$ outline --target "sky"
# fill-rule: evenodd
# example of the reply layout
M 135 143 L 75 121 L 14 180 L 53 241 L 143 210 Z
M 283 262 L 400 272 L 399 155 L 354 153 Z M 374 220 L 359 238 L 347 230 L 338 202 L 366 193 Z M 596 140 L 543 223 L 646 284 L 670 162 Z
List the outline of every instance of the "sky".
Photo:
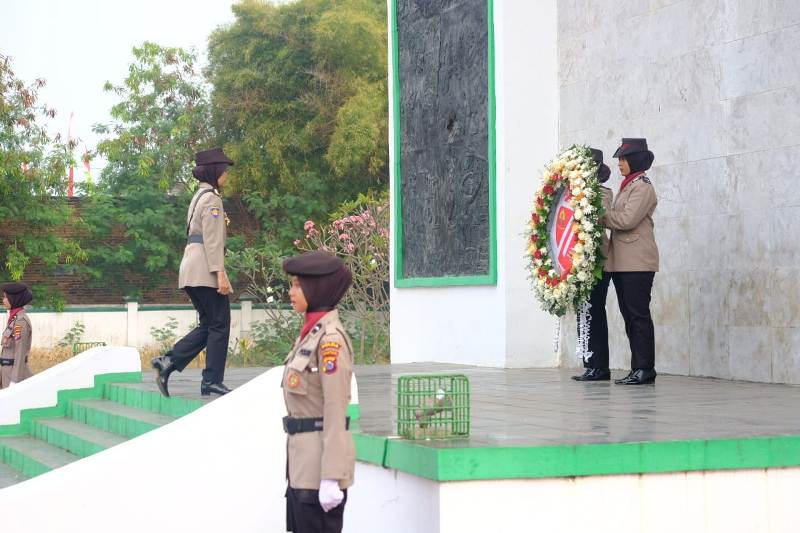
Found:
M 138 0 L 133 2 L 116 0 L 0 0 L 0 53 L 12 57 L 12 66 L 18 78 L 30 83 L 41 76 L 48 83 L 40 92 L 40 102 L 56 109 L 58 115 L 47 125 L 52 135 L 59 131 L 66 140 L 72 114 L 71 137 L 82 139 L 75 155 L 78 162 L 85 146 L 91 151 L 99 138 L 91 131 L 93 124 L 110 122 L 110 107 L 117 102 L 114 95 L 103 91 L 104 82 L 121 83 L 133 57 L 130 49 L 148 40 L 163 45 L 196 49 L 202 66 L 205 62 L 207 37 L 216 27 L 234 22 L 231 6 L 236 2 L 225 0 Z M 93 162 L 92 174 L 105 164 L 101 159 Z

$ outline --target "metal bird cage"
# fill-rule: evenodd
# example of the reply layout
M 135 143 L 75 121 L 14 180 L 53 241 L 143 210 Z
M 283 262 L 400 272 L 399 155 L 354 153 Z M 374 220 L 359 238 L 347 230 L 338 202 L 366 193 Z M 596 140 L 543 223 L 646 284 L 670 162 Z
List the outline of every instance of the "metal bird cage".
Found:
M 397 388 L 397 434 L 407 440 L 460 438 L 468 436 L 470 431 L 470 390 L 468 377 L 460 374 L 431 374 L 429 375 L 413 375 L 399 376 Z

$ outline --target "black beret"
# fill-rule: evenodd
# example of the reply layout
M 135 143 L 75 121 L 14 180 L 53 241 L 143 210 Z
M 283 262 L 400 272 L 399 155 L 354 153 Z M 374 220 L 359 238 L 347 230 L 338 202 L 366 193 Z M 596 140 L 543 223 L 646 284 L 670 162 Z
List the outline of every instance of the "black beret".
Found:
M 195 162 L 197 166 L 223 163 L 230 165 L 234 165 L 234 162 L 226 156 L 221 148 L 213 148 L 208 150 L 202 151 L 195 154 Z
M 603 152 L 600 150 L 592 148 L 590 148 L 592 155 L 593 160 L 596 164 L 601 165 L 603 162 Z
M 303 276 L 320 276 L 333 273 L 343 268 L 344 264 L 340 258 L 322 251 L 313 251 L 288 258 L 283 261 L 283 269 L 289 274 Z
M 2 291 L 9 295 L 13 295 L 21 293 L 29 289 L 25 284 L 16 282 L 9 282 L 2 285 Z
M 649 152 L 647 142 L 645 138 L 622 138 L 620 148 L 619 146 L 613 155 L 614 158 L 623 157 L 630 154 L 642 152 Z

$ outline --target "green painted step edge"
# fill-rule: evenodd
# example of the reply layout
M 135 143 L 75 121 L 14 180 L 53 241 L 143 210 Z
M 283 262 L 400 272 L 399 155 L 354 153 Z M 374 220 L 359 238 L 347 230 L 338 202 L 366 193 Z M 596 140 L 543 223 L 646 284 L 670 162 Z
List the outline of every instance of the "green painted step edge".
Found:
M 202 401 L 174 396 L 166 397 L 158 392 L 126 387 L 113 383 L 107 383 L 103 394 L 103 398 L 128 406 L 137 408 L 178 418 L 190 413 L 206 404 Z
M 19 472 L 26 478 L 31 478 L 50 471 L 51 468 L 34 460 L 28 456 L 13 448 L 0 444 L 0 460 L 12 468 Z
M 453 448 L 433 448 L 404 440 L 354 433 L 357 460 L 391 468 L 436 481 L 535 478 L 657 473 L 693 471 L 791 467 L 800 465 L 800 436 L 782 436 L 700 440 L 524 447 Z
M 40 418 L 51 418 L 65 416 L 67 406 L 71 400 L 82 399 L 95 399 L 102 398 L 106 383 L 123 382 L 142 382 L 142 372 L 134 372 L 101 374 L 94 377 L 94 386 L 90 388 L 60 390 L 57 394 L 57 403 L 53 406 L 24 409 L 20 412 L 20 420 L 19 424 L 0 425 L 0 436 L 13 436 L 29 434 L 31 429 L 31 421 Z
M 206 404 L 202 401 L 174 396 L 165 397 L 158 392 L 121 386 L 115 383 L 107 383 L 104 390 L 103 398 L 125 405 L 167 415 L 178 418 L 190 413 Z M 347 413 L 353 422 L 360 419 L 360 408 L 358 404 L 349 404 Z
M 159 427 L 159 425 L 139 420 L 89 407 L 72 402 L 67 404 L 66 416 L 77 421 L 96 428 L 129 438 L 133 438 L 141 435 Z
M 64 431 L 38 422 L 35 419 L 32 424 L 30 436 L 67 451 L 80 457 L 86 457 L 107 449 L 106 447 L 73 434 L 68 433 Z

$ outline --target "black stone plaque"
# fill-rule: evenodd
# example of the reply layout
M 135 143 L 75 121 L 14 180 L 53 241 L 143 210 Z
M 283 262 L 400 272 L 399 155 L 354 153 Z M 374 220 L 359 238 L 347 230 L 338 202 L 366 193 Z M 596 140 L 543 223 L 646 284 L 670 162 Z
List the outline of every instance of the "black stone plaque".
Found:
M 403 224 L 402 241 L 403 251 L 402 278 L 420 278 L 487 275 L 490 270 L 490 218 L 489 159 L 488 155 L 489 57 L 487 0 L 397 0 L 397 31 L 400 95 L 400 188 Z

